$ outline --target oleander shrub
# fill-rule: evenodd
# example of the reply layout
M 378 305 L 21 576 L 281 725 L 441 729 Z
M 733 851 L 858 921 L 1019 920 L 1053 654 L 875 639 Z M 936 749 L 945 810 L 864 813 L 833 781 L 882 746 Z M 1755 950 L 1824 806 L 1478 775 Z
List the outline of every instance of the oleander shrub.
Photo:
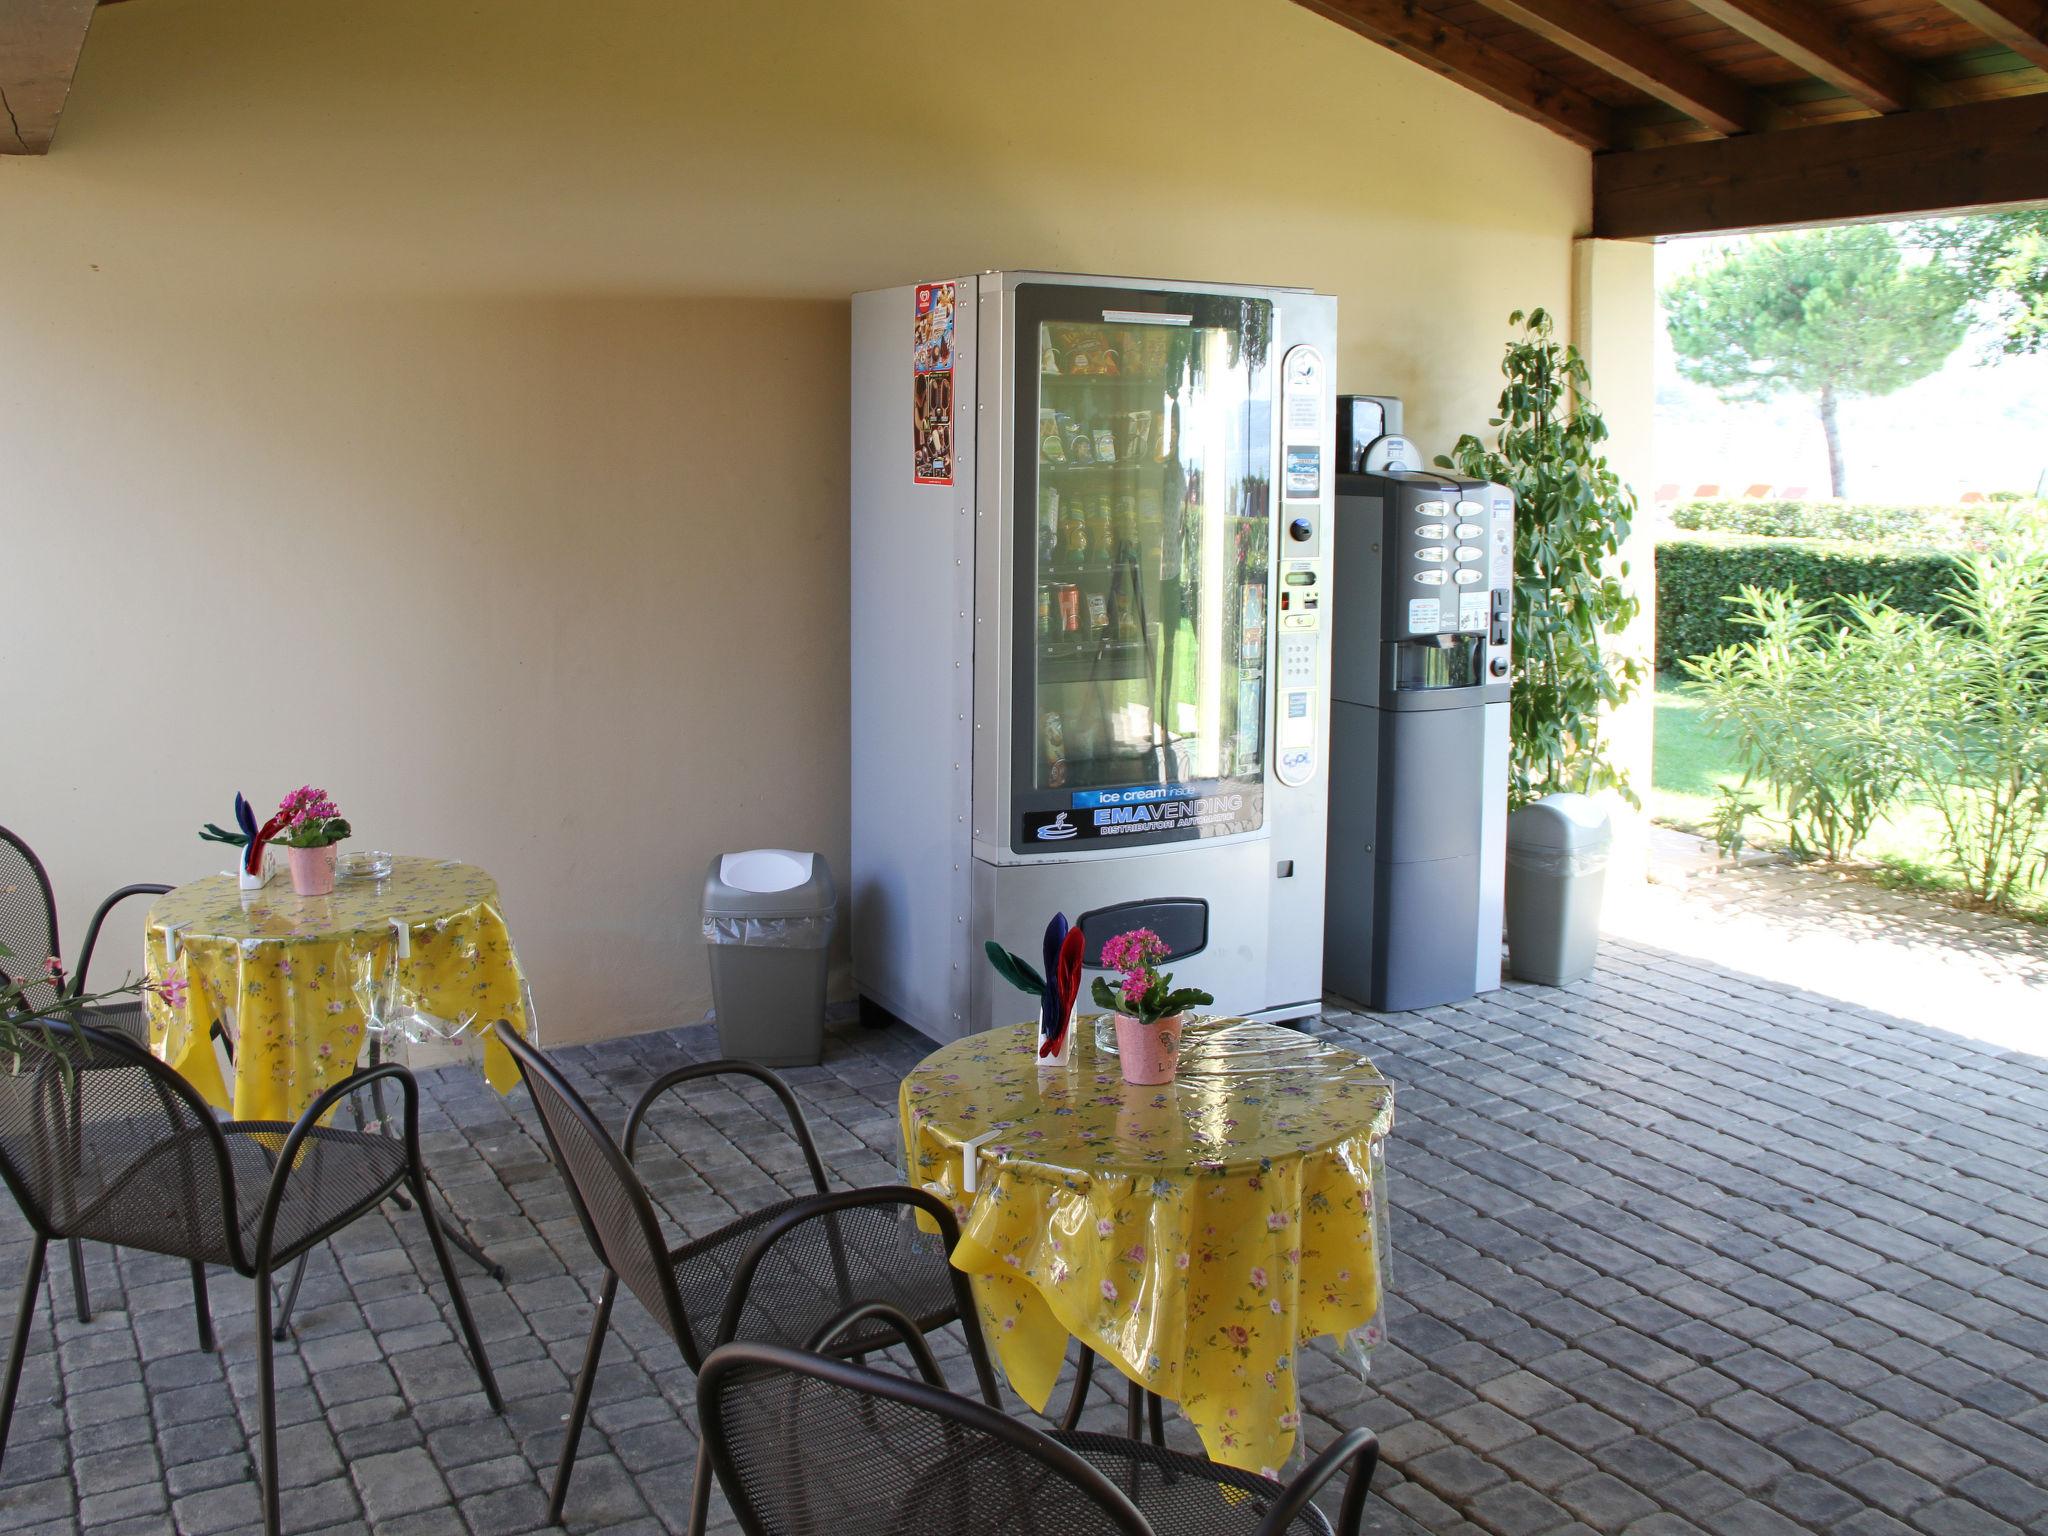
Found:
M 1732 620 L 1746 635 L 1684 665 L 1704 699 L 1709 719 L 1739 750 L 1746 773 L 1741 788 L 1724 794 L 1714 820 L 1723 846 L 1740 844 L 1746 818 L 1767 816 L 1749 786 L 1767 784 L 1784 810 L 1787 834 L 1795 853 L 1844 858 L 1908 788 L 1934 808 L 1942 824 L 1945 855 L 1967 898 L 1994 908 L 2009 908 L 2031 886 L 2048 881 L 2048 540 L 2034 539 L 1995 553 L 1971 555 L 1951 565 L 1935 611 L 1908 612 L 1869 591 L 1819 599 L 1784 589 L 1743 588 L 1732 601 Z
M 1782 827 L 1792 855 L 1837 861 L 1848 857 L 1897 802 L 1906 774 L 1891 736 L 1898 686 L 1884 664 L 1898 647 L 1889 643 L 1890 632 L 1912 619 L 1868 595 L 1811 599 L 1791 590 L 1744 587 L 1730 602 L 1730 620 L 1748 636 L 1684 664 L 1711 727 L 1735 747 L 1745 774 L 1738 788 L 1723 788 L 1714 818 L 1717 840 L 1726 852 L 1740 849 L 1747 820 L 1774 821 L 1749 791 L 1754 783 L 1768 785 L 1782 809 Z
M 1943 593 L 1954 584 L 1963 557 L 1948 552 L 1889 548 L 1813 539 L 1772 539 L 1726 534 L 1703 534 L 1662 539 L 1656 547 L 1656 667 L 1677 672 L 1687 659 L 1700 658 L 1749 639 L 1754 630 L 1741 622 L 1733 600 L 1745 589 L 1792 589 L 1809 602 L 1858 596 L 1882 597 L 1903 612 L 1936 615 L 1943 609 Z

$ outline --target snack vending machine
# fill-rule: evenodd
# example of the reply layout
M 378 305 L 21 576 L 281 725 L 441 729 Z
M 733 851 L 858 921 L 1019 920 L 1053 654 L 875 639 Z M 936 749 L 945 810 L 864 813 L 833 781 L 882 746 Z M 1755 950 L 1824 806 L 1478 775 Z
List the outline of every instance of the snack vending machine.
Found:
M 853 306 L 851 736 L 853 969 L 860 997 L 942 1041 L 1030 1014 L 981 957 L 984 939 L 1034 955 L 1051 913 L 1090 914 L 1091 956 L 1107 931 L 1151 925 L 1175 947 L 1175 979 L 1213 992 L 1217 1011 L 1282 1020 L 1316 1012 L 1321 992 L 1329 653 L 1329 524 L 1333 494 L 1335 300 L 1303 290 L 994 271 L 858 295 Z
M 1330 991 L 1380 1010 L 1403 1010 L 1459 1001 L 1500 986 L 1508 776 L 1508 713 L 1514 554 L 1514 497 L 1507 488 L 1415 468 L 1419 456 L 1400 434 L 1399 401 L 1348 396 L 1340 413 L 1333 683 L 1326 978 Z

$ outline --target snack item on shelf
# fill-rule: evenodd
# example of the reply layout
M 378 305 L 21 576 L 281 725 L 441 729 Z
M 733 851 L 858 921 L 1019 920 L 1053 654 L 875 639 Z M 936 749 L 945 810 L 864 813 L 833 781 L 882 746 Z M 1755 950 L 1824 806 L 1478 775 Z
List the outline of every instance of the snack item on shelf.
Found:
M 1071 494 L 1062 499 L 1059 526 L 1060 531 L 1058 552 L 1063 564 L 1075 565 L 1084 561 L 1090 549 L 1090 539 L 1079 496 Z
M 1051 589 L 1041 583 L 1038 593 L 1038 630 L 1041 637 L 1048 637 L 1054 634 L 1054 603 Z
M 1047 787 L 1062 788 L 1067 780 L 1067 765 L 1062 716 L 1056 711 L 1045 711 L 1041 724 L 1042 747 L 1045 759 Z
M 1107 594 L 1097 591 L 1087 593 L 1088 630 L 1098 639 L 1106 636 L 1109 629 L 1109 611 Z
M 1043 461 L 1057 464 L 1066 462 L 1066 454 L 1056 411 L 1050 409 L 1040 409 L 1039 417 L 1040 454 Z
M 1119 442 L 1119 458 L 1128 463 L 1136 463 L 1145 458 L 1151 447 L 1153 413 L 1147 409 L 1126 412 L 1118 418 Z
M 1078 586 L 1073 583 L 1057 583 L 1054 588 L 1058 611 L 1060 632 L 1069 635 L 1078 635 L 1080 631 L 1081 600 Z
M 1088 464 L 1094 462 L 1094 446 L 1093 437 L 1085 422 L 1078 423 L 1064 412 L 1059 412 L 1058 417 L 1061 432 L 1066 444 L 1068 458 L 1075 464 Z
M 1107 418 L 1098 418 L 1091 430 L 1094 459 L 1099 464 L 1114 464 L 1118 457 L 1115 435 Z
M 1113 521 L 1110 492 L 1103 490 L 1094 495 L 1087 508 L 1087 552 L 1095 563 L 1106 564 L 1111 558 L 1113 550 Z
M 1098 329 L 1084 327 L 1076 329 L 1065 352 L 1066 365 L 1065 372 L 1070 375 L 1115 375 L 1120 372 L 1119 354 L 1104 332 Z

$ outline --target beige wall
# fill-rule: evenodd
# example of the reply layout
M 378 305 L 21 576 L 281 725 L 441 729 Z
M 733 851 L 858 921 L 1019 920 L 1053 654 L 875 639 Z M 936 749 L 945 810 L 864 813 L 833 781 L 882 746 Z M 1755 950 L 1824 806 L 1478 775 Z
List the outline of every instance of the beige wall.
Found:
M 845 860 L 847 294 L 851 291 L 999 264 L 1313 285 L 1342 297 L 1341 388 L 1407 396 L 1410 433 L 1434 451 L 1489 415 L 1508 310 L 1571 301 L 1571 238 L 1589 216 L 1583 153 L 1283 0 L 676 5 L 672 0 L 315 3 L 311 0 L 156 0 L 100 13 L 52 156 L 0 162 L 0 566 L 10 590 L 0 645 L 0 707 L 52 721 L 0 757 L 0 813 L 51 860 L 74 947 L 94 896 L 124 879 L 186 880 L 222 864 L 190 835 L 241 787 L 263 800 L 309 778 L 335 791 L 369 845 L 461 855 L 495 872 L 554 1040 L 696 1019 L 708 1000 L 695 908 L 704 864 L 719 849 L 782 841 Z M 116 973 L 136 941 L 124 930 L 104 961 Z

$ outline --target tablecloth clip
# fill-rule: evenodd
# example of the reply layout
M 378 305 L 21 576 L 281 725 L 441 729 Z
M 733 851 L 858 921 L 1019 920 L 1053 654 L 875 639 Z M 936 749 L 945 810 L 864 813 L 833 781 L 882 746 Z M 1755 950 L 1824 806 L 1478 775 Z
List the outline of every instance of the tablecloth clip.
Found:
M 186 922 L 165 925 L 165 967 L 169 967 L 177 961 L 182 947 L 180 933 Z
M 978 1163 L 981 1148 L 986 1143 L 1003 1134 L 1002 1129 L 995 1129 L 961 1142 L 962 1166 L 961 1192 L 970 1194 L 976 1192 Z
M 396 948 L 396 958 L 401 960 L 410 959 L 410 924 L 402 918 L 392 918 L 389 923 L 394 933 Z

